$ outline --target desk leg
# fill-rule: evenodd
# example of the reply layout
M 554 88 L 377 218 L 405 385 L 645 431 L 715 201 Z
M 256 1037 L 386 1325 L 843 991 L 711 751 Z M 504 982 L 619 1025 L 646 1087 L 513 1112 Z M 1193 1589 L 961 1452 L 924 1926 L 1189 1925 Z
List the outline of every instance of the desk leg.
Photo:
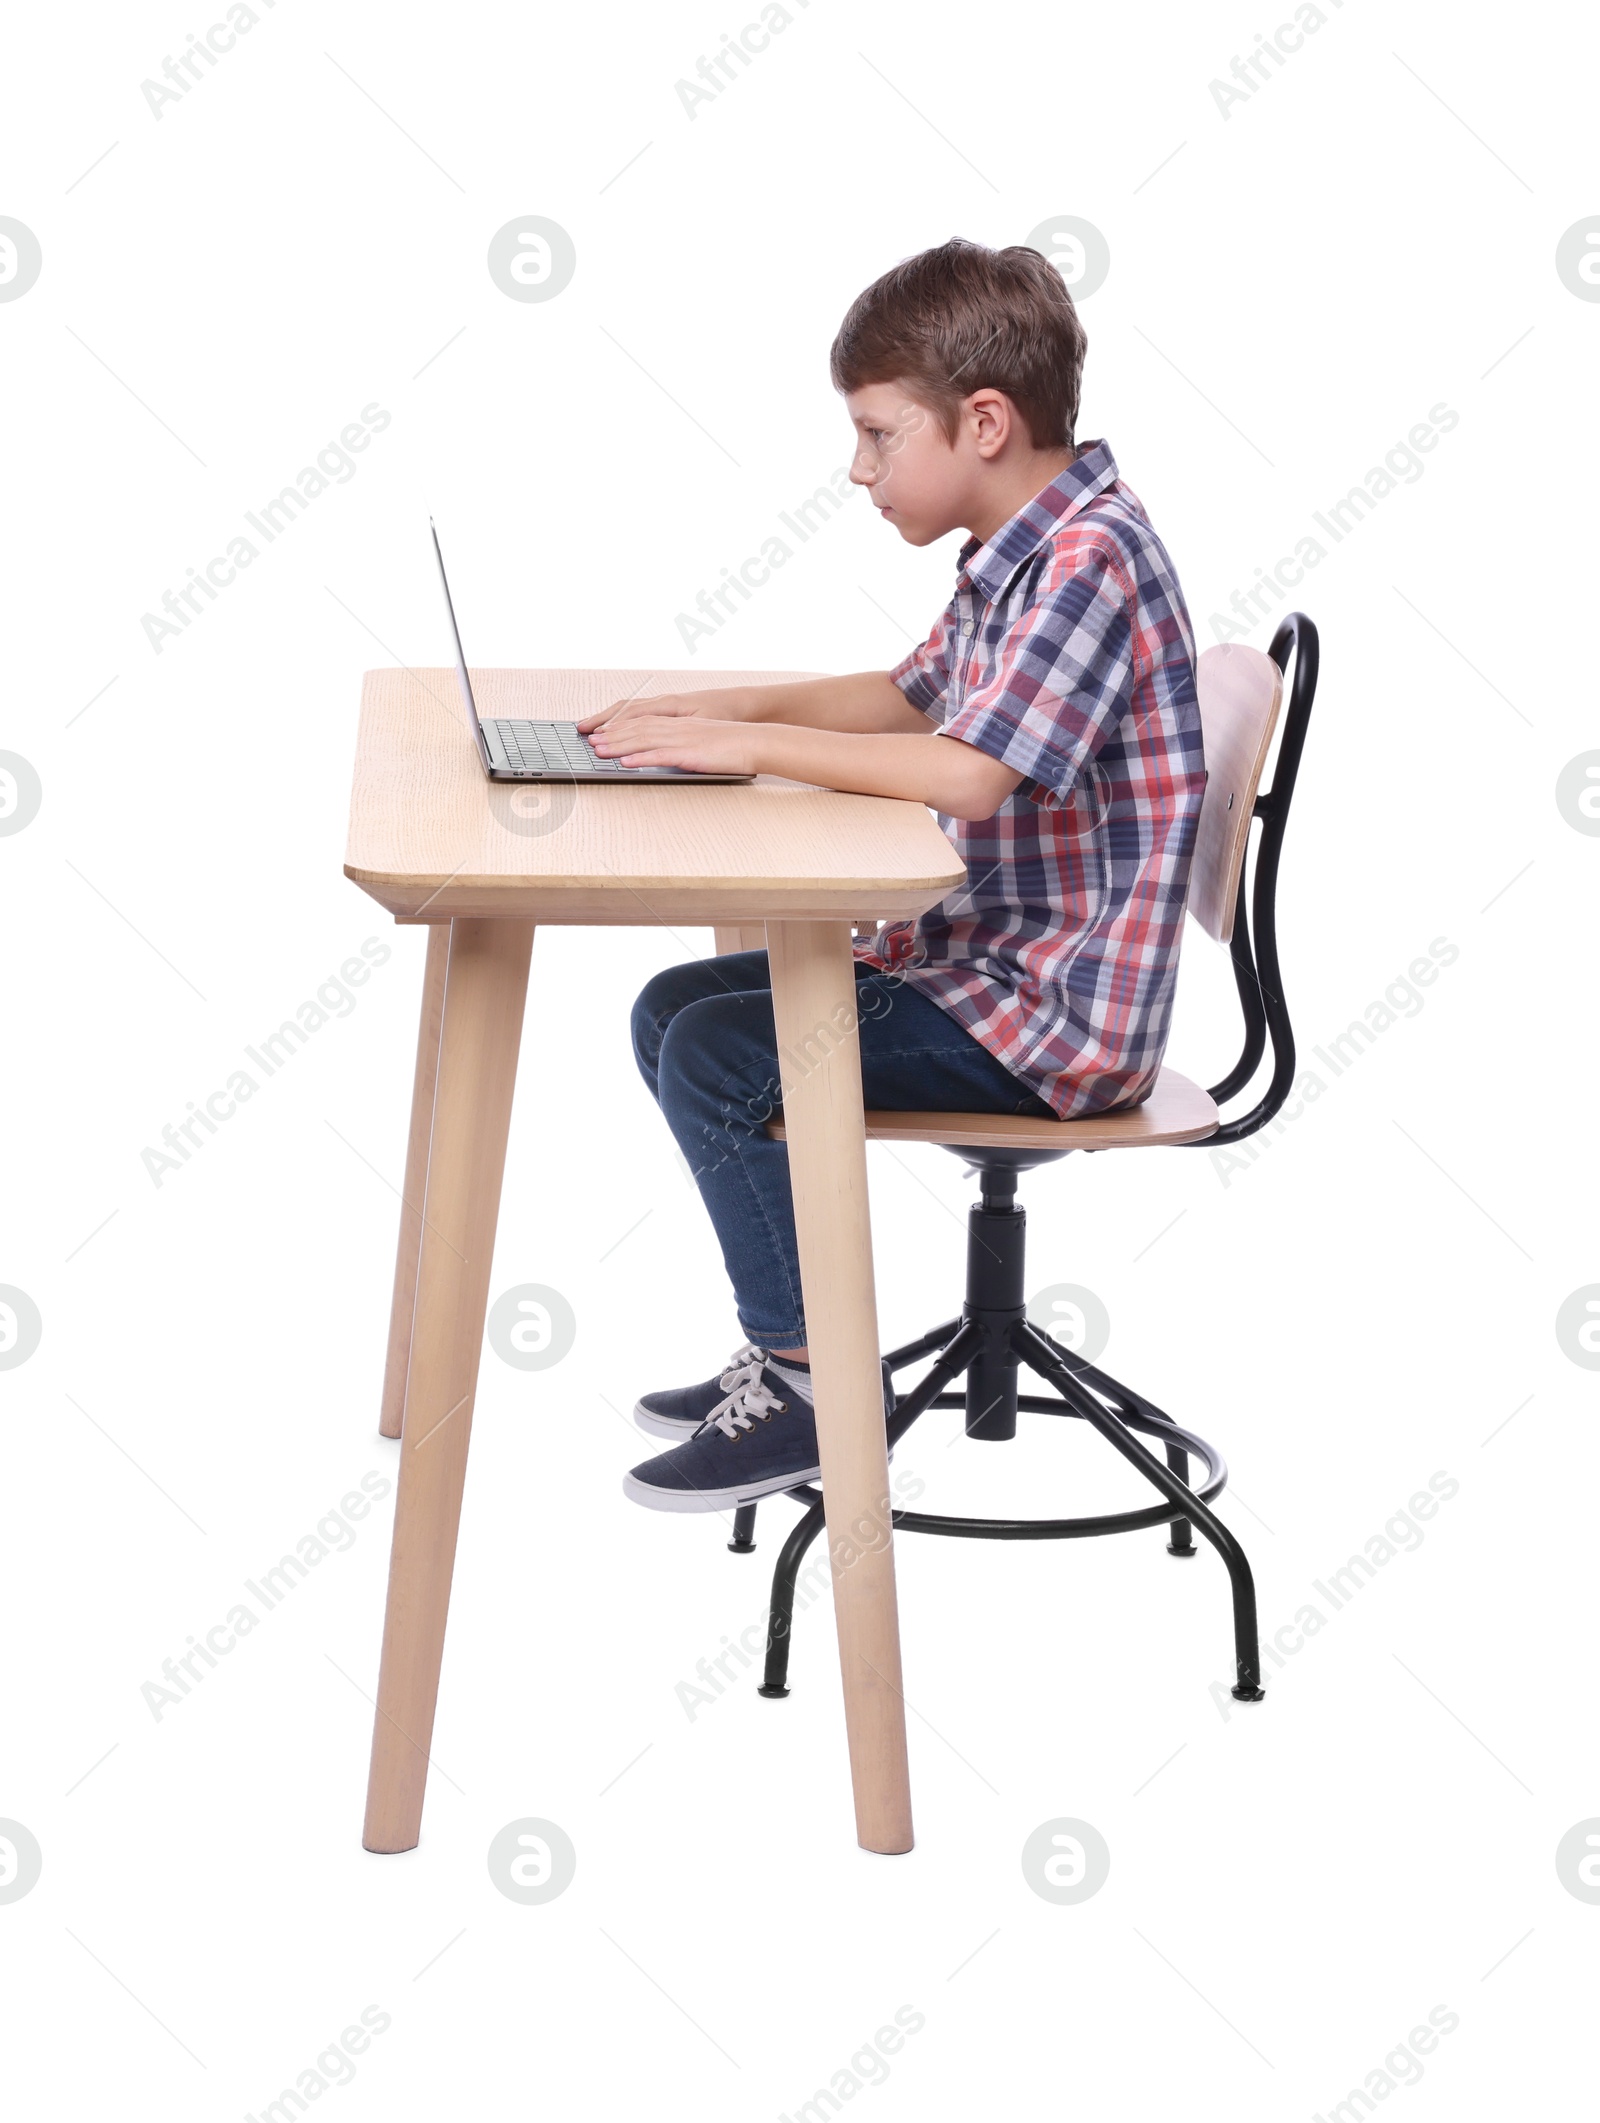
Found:
M 718 955 L 766 948 L 765 926 L 760 923 L 739 925 L 720 925 L 714 927 L 715 951 Z
M 772 922 L 767 927 L 786 1132 L 818 1432 L 858 1838 L 863 1847 L 883 1853 L 903 1853 L 913 1846 L 883 1404 L 870 1231 L 859 1049 L 849 922 Z
M 534 925 L 520 920 L 457 918 L 450 926 L 407 1396 L 365 1830 L 364 1847 L 385 1853 L 411 1849 L 418 1841 L 520 1039 Z
M 439 1044 L 450 930 L 448 921 L 429 926 L 428 940 L 386 1364 L 379 1426 L 382 1437 L 397 1438 L 401 1435 L 411 1353 L 414 1307 L 439 1055 Z

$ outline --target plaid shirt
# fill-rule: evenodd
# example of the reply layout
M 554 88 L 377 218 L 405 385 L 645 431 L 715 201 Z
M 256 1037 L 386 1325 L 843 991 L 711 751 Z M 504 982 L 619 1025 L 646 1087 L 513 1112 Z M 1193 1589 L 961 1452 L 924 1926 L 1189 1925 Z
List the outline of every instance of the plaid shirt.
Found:
M 955 596 L 927 639 L 889 674 L 907 699 L 948 734 L 1021 771 L 1024 779 L 989 820 L 938 819 L 968 868 L 968 882 L 914 921 L 891 922 L 853 946 L 856 959 L 902 976 L 950 1014 L 1063 1118 L 1140 1102 L 1152 1088 L 1168 1034 L 1191 858 L 1205 781 L 1191 624 L 1171 561 L 1103 441 L 1095 441 L 984 544 L 970 537 L 959 552 Z

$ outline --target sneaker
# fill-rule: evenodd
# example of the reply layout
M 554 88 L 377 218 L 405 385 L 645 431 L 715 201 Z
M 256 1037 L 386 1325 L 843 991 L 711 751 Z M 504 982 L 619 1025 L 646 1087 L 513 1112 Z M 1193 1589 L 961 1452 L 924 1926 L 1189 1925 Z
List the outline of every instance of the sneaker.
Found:
M 808 1394 L 770 1366 L 751 1363 L 740 1368 L 739 1383 L 715 1406 L 689 1440 L 633 1469 L 624 1479 L 624 1494 L 648 1508 L 679 1512 L 726 1510 L 821 1478 L 813 1405 Z M 885 1414 L 892 1412 L 892 1388 L 885 1379 Z
M 749 1380 L 758 1377 L 767 1360 L 767 1351 L 749 1342 L 734 1353 L 719 1377 L 692 1386 L 660 1390 L 641 1396 L 633 1411 L 634 1422 L 646 1432 L 681 1442 L 693 1436 L 726 1398 Z

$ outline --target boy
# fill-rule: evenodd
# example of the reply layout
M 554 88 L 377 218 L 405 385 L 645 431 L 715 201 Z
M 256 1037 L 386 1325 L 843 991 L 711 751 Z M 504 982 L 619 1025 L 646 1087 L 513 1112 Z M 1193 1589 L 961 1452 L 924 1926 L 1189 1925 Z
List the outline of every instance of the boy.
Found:
M 1059 273 L 1032 248 L 990 249 L 958 239 L 905 261 L 858 296 L 833 343 L 830 369 L 859 437 L 850 476 L 906 541 L 921 547 L 964 525 L 953 599 L 926 640 L 891 671 L 621 703 L 584 720 L 598 751 L 635 763 L 760 773 L 931 804 L 968 870 L 968 882 L 914 922 L 894 922 L 854 946 L 862 1085 L 868 1109 L 977 1111 L 1063 1118 L 1140 1102 L 1151 1090 L 1167 1037 L 1190 862 L 1204 782 L 1191 627 L 1173 566 L 1103 441 L 1074 442 L 1085 334 Z M 721 1245 L 747 1341 L 715 1380 L 644 1395 L 634 1411 L 641 1428 L 682 1442 L 628 1474 L 625 1492 L 650 1508 L 693 1512 L 730 1507 L 820 1476 L 785 1145 L 764 1134 L 780 1078 L 766 952 L 756 950 L 674 966 L 646 983 L 632 1013 L 636 1061 L 692 1168 Z

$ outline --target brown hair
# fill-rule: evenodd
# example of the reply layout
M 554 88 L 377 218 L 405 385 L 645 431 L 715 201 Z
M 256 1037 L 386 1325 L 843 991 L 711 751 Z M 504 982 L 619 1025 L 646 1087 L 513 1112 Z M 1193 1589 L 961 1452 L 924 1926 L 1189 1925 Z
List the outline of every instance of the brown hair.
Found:
M 872 384 L 904 380 L 935 414 L 948 442 L 955 443 L 961 399 L 984 387 L 1004 392 L 1025 422 L 1034 448 L 1074 447 L 1086 334 L 1063 278 L 1041 253 L 1025 245 L 994 249 L 955 237 L 944 244 L 904 260 L 868 287 L 850 306 L 830 351 L 830 373 L 836 389 L 846 393 Z

